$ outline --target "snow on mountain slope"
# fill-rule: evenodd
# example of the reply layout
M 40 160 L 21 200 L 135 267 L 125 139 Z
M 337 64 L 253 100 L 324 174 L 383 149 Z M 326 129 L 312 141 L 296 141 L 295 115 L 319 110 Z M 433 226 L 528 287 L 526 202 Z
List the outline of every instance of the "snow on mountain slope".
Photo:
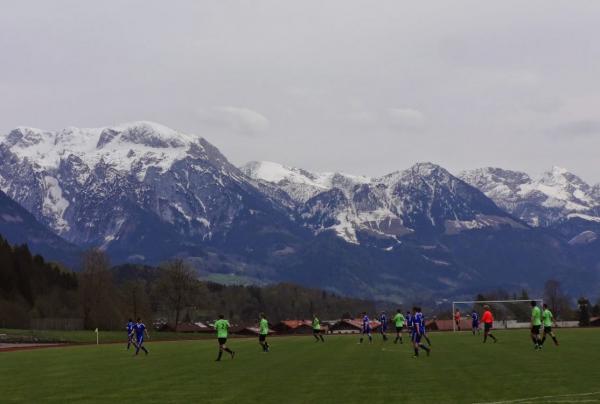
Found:
M 134 227 L 152 223 L 170 225 L 178 233 L 191 239 L 208 240 L 219 234 L 225 234 L 239 216 L 272 208 L 272 202 L 249 182 L 247 178 L 213 146 L 201 137 L 182 133 L 152 122 L 135 122 L 112 127 L 85 129 L 69 128 L 54 132 L 28 128 L 18 128 L 0 138 L 0 188 L 29 211 L 40 221 L 68 240 L 83 245 L 108 245 L 119 242 L 120 238 L 135 234 Z M 133 217 L 138 224 L 132 227 Z
M 460 180 L 441 167 L 431 163 L 417 163 L 408 169 L 390 174 L 374 181 L 375 188 L 379 191 L 370 199 L 384 201 L 385 208 L 401 218 L 404 226 L 417 231 L 427 231 L 426 229 L 450 233 L 476 228 L 496 227 L 502 225 L 508 225 L 512 227 L 522 227 L 479 191 Z
M 597 217 L 593 212 L 595 207 L 600 205 L 600 200 L 594 189 L 578 177 L 563 168 L 555 167 L 550 171 L 544 173 L 540 178 L 534 179 L 524 173 L 494 168 L 485 168 L 467 171 L 462 173 L 458 176 L 466 182 L 479 189 L 505 210 L 534 226 L 547 226 L 576 214 L 582 217 Z
M 558 167 L 554 167 L 551 171 L 544 173 L 542 177 L 529 186 L 528 184 L 521 187 L 520 194 L 525 196 L 533 192 L 540 192 L 548 196 L 548 199 L 544 202 L 544 206 L 551 207 L 559 207 L 569 211 L 585 211 L 594 206 L 595 202 L 591 194 L 592 188 L 578 177 L 563 168 Z
M 277 185 L 281 189 L 287 192 L 289 196 L 297 202 L 304 203 L 319 193 L 335 188 L 347 191 L 356 185 L 370 182 L 370 178 L 363 176 L 356 176 L 340 173 L 313 173 L 303 169 L 288 167 L 277 163 L 265 161 L 255 162 L 250 162 L 240 168 L 243 173 L 252 179 L 263 181 Z
M 523 227 L 510 218 L 477 190 L 464 183 L 439 166 L 429 163 L 419 163 L 407 170 L 397 172 L 378 178 L 358 177 L 336 173 L 316 174 L 300 169 L 286 167 L 276 163 L 254 162 L 241 168 L 250 177 L 273 184 L 289 194 L 298 202 L 297 210 L 304 224 L 318 233 L 330 230 L 350 243 L 360 244 L 360 238 L 371 237 L 398 241 L 400 237 L 413 233 L 434 231 L 443 233 L 454 234 L 471 229 L 507 225 L 517 227 Z
M 62 159 L 70 155 L 77 157 L 90 168 L 102 162 L 119 171 L 131 171 L 133 167 L 138 178 L 142 180 L 148 167 L 155 167 L 166 171 L 174 162 L 185 157 L 191 145 L 201 146 L 199 137 L 185 134 L 152 122 L 142 121 L 124 124 L 114 127 L 83 129 L 73 127 L 54 132 L 22 127 L 17 128 L 6 135 L 0 137 L 0 143 L 4 144 L 17 156 L 21 159 L 30 161 L 35 171 L 57 169 Z M 79 179 L 85 182 L 85 177 Z

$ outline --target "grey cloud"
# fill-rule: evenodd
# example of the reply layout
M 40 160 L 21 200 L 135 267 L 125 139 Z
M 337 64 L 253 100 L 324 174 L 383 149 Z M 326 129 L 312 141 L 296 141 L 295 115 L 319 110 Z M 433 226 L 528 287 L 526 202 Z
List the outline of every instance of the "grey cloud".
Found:
M 468 0 L 415 2 L 388 0 L 367 3 L 363 0 L 246 1 L 148 0 L 118 1 L 29 0 L 3 2 L 0 23 L 0 89 L 0 133 L 19 125 L 56 129 L 72 126 L 96 127 L 146 119 L 203 136 L 237 164 L 261 158 L 321 171 L 337 170 L 377 176 L 407 166 L 416 161 L 434 161 L 453 171 L 481 166 L 501 166 L 536 173 L 556 164 L 568 166 L 591 181 L 600 182 L 596 150 L 600 150 L 600 136 L 593 136 L 600 90 L 600 42 L 591 39 L 600 37 L 600 1 L 507 0 L 494 2 Z M 585 142 L 547 142 L 549 131 L 562 139 L 587 136 Z M 568 123 L 547 129 L 556 122 Z M 576 123 L 586 117 L 590 123 Z
M 565 139 L 580 138 L 600 137 L 600 121 L 592 120 L 578 120 L 559 124 L 547 130 L 548 135 L 555 138 Z
M 411 108 L 388 108 L 386 112 L 389 124 L 393 127 L 403 130 L 414 131 L 421 131 L 424 127 L 426 122 L 425 115 L 419 110 Z
M 234 132 L 239 134 L 248 135 L 256 135 L 265 133 L 270 128 L 270 122 L 265 116 L 258 112 L 248 108 L 229 106 L 220 106 L 207 109 L 200 109 L 198 113 L 200 120 L 204 123 Z

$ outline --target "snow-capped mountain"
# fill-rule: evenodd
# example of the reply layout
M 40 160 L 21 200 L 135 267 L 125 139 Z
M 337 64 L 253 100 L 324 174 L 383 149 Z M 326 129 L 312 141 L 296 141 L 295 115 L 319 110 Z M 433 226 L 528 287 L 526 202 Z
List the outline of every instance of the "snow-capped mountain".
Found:
M 534 181 L 523 173 L 487 170 L 458 178 L 436 164 L 422 163 L 375 179 L 338 173 L 313 173 L 272 163 L 251 163 L 239 169 L 202 137 L 176 131 L 150 122 L 133 123 L 96 129 L 67 128 L 56 132 L 20 127 L 0 137 L 0 190 L 6 192 L 7 209 L 0 211 L 0 228 L 32 244 L 40 240 L 39 248 L 61 244 L 65 239 L 79 248 L 104 247 L 115 263 L 134 261 L 155 264 L 173 257 L 187 257 L 202 274 L 234 275 L 259 282 L 290 281 L 352 295 L 394 299 L 470 295 L 491 283 L 511 289 L 535 285 L 551 276 L 567 280 L 576 294 L 584 287 L 596 288 L 600 226 L 590 227 L 584 217 L 596 218 L 600 215 L 594 206 L 600 187 L 591 187 L 560 170 Z M 571 217 L 566 226 L 540 229 L 529 227 L 516 216 L 532 221 L 534 213 L 542 218 L 564 215 Z
M 136 122 L 112 127 L 88 129 L 69 128 L 54 132 L 28 128 L 17 128 L 0 139 L 0 188 L 63 238 L 80 245 L 99 245 L 109 249 L 130 240 L 149 239 L 160 230 L 163 244 L 180 236 L 187 238 L 183 245 L 216 240 L 224 238 L 237 219 L 277 209 L 272 201 L 247 181 L 246 177 L 213 146 L 201 137 L 182 133 L 151 122 Z
M 540 279 L 565 279 L 565 285 L 576 293 L 598 284 L 598 278 L 592 270 L 600 258 L 595 250 L 598 240 L 594 235 L 600 232 L 587 233 L 572 239 L 589 228 L 579 226 L 580 219 L 569 221 L 570 229 L 539 229 L 528 225 L 499 207 L 479 189 L 454 176 L 442 167 L 429 163 L 418 163 L 407 169 L 376 178 L 364 179 L 348 186 L 336 186 L 330 182 L 316 180 L 326 176 L 280 165 L 253 163 L 242 170 L 257 181 L 303 198 L 296 197 L 295 209 L 297 220 L 317 236 L 285 261 L 285 277 L 306 284 L 315 279 L 335 290 L 377 290 L 377 294 L 395 299 L 401 283 L 404 294 L 417 291 L 413 298 L 421 299 L 430 291 L 435 296 L 446 293 L 454 294 L 489 287 L 490 283 L 497 287 L 538 289 Z M 527 175 L 515 173 L 505 185 L 509 190 L 529 181 Z M 545 185 L 552 183 L 551 179 L 545 179 Z
M 303 204 L 316 195 L 334 188 L 336 188 L 348 195 L 356 185 L 369 183 L 371 179 L 364 176 L 355 176 L 337 172 L 319 173 L 314 173 L 303 169 L 288 167 L 275 162 L 261 161 L 262 162 L 255 161 L 248 163 L 240 168 L 242 172 L 251 178 L 260 181 L 273 184 L 287 193 L 296 203 Z
M 562 168 L 555 167 L 550 171 L 546 172 L 540 178 L 532 178 L 525 173 L 494 168 L 484 168 L 462 172 L 459 176 L 464 181 L 481 190 L 499 206 L 519 218 L 534 226 L 548 226 L 570 218 L 580 218 L 586 220 L 598 220 L 598 207 L 600 203 L 597 187 L 592 187 L 575 175 Z
M 299 203 L 298 211 L 304 223 L 317 232 L 332 230 L 348 242 L 359 243 L 360 236 L 396 239 L 418 231 L 427 233 L 433 231 L 452 234 L 466 230 L 506 225 L 520 228 L 524 226 L 511 218 L 481 193 L 440 167 L 430 163 L 420 163 L 406 170 L 397 172 L 378 178 L 359 177 L 336 173 L 318 174 L 269 162 L 252 162 L 241 169 L 254 179 L 272 183 L 286 192 Z

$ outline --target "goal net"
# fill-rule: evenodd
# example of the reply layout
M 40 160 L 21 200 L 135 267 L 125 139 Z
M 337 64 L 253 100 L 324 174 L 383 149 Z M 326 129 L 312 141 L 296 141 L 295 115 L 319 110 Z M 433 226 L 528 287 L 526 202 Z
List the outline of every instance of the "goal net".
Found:
M 494 328 L 527 328 L 530 326 L 531 312 L 531 301 L 535 301 L 540 308 L 543 306 L 543 299 L 529 299 L 525 300 L 490 300 L 468 301 L 456 301 L 452 302 L 453 331 L 472 330 L 472 312 L 477 313 L 480 325 L 485 305 L 489 306 L 494 318 Z M 460 322 L 456 322 L 457 316 L 457 309 L 460 316 Z

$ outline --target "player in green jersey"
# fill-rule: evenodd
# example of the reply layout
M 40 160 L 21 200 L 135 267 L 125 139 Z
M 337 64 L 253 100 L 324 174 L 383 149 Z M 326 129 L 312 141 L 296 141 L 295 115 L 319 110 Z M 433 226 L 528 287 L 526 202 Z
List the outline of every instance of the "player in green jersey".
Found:
M 556 346 L 560 345 L 558 341 L 552 330 L 553 320 L 553 314 L 548 308 L 547 304 L 543 304 L 542 318 L 543 324 L 543 334 L 540 345 L 544 344 L 547 335 L 550 335 L 554 342 Z
M 313 336 L 314 336 L 316 340 L 315 342 L 320 342 L 318 341 L 325 342 L 321 330 L 320 321 L 316 315 L 317 314 L 313 315 L 312 325 L 313 331 Z
M 219 318 L 220 319 L 215 322 L 214 327 L 217 333 L 217 337 L 219 345 L 219 352 L 216 361 L 220 361 L 223 353 L 223 351 L 228 352 L 231 356 L 232 360 L 235 357 L 235 352 L 229 349 L 226 345 L 227 340 L 228 336 L 228 330 L 230 326 L 229 322 L 224 319 L 224 315 L 220 313 Z
M 402 336 L 402 330 L 404 326 L 405 322 L 405 318 L 403 314 L 401 309 L 398 309 L 396 314 L 395 315 L 392 319 L 395 325 L 396 335 L 396 339 L 395 337 L 394 343 L 398 343 L 398 340 L 401 344 L 403 343 Z
M 541 310 L 537 305 L 536 301 L 531 301 L 532 310 L 531 317 L 531 338 L 535 348 L 537 350 L 541 349 L 540 333 L 541 323 L 542 325 L 541 318 Z
M 269 330 L 269 326 L 268 321 L 264 313 L 260 313 L 259 330 L 259 343 L 262 347 L 263 348 L 263 352 L 269 352 L 270 345 L 268 344 L 266 340 Z

